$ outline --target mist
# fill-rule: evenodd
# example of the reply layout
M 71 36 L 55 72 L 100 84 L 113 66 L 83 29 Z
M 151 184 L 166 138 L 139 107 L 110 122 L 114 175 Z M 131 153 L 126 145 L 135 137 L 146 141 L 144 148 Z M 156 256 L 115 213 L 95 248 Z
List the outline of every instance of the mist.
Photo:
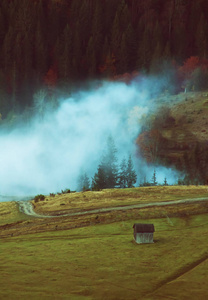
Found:
M 77 184 L 77 178 L 83 168 L 91 179 L 96 171 L 105 147 L 107 138 L 111 135 L 114 140 L 117 150 L 118 163 L 123 158 L 131 154 L 134 162 L 134 166 L 138 174 L 138 183 L 144 175 L 151 179 L 154 166 L 150 169 L 136 154 L 136 148 L 135 141 L 141 129 L 141 120 L 156 108 L 151 99 L 153 94 L 160 92 L 161 85 L 159 80 L 145 80 L 141 81 L 135 80 L 129 84 L 114 82 L 104 82 L 93 84 L 90 90 L 81 90 L 72 94 L 68 98 L 60 100 L 58 107 L 54 110 L 45 110 L 43 116 L 35 115 L 29 124 L 22 125 L 10 131 L 0 130 L 0 195 L 13 195 L 17 196 L 55 193 L 68 188 L 75 191 Z M 173 170 L 162 167 L 157 169 L 157 181 L 163 183 L 166 176 L 169 184 L 175 183 L 177 174 Z

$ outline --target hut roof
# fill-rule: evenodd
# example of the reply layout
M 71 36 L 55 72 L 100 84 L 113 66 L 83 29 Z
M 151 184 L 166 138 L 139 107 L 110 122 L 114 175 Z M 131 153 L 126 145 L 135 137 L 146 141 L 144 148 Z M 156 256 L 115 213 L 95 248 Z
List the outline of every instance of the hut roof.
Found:
M 153 224 L 149 224 L 135 223 L 133 226 L 134 230 L 139 233 L 150 233 L 155 231 L 154 226 Z

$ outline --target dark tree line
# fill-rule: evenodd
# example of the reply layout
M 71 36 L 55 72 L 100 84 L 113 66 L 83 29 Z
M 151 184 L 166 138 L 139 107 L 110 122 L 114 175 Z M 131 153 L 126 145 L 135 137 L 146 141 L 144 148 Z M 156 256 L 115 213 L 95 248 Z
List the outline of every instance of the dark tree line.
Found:
M 208 144 L 206 140 L 197 140 L 197 136 L 192 136 L 191 132 L 184 130 L 184 134 L 191 137 L 191 142 L 187 142 L 185 137 L 182 142 L 177 141 L 177 139 L 169 139 L 163 136 L 164 129 L 173 129 L 176 123 L 177 123 L 175 119 L 171 114 L 171 109 L 167 107 L 163 107 L 157 112 L 157 116 L 152 119 L 152 121 L 146 122 L 146 127 L 137 139 L 138 149 L 138 154 L 146 160 L 148 164 L 159 165 L 163 165 L 167 167 L 173 167 L 182 173 L 184 178 L 179 180 L 178 184 L 197 184 L 208 185 Z M 183 126 L 185 115 L 178 122 L 178 126 Z M 176 153 L 179 155 L 169 155 L 172 153 Z M 154 182 L 154 173 L 153 175 L 152 182 Z M 207 129 L 201 129 L 205 131 Z
M 136 172 L 135 172 L 131 155 L 128 156 L 128 161 L 124 157 L 122 161 L 118 166 L 117 151 L 116 146 L 115 146 L 113 138 L 110 136 L 107 141 L 106 148 L 99 164 L 97 170 L 92 179 L 91 186 L 89 178 L 85 172 L 81 172 L 81 174 L 78 179 L 78 184 L 77 191 L 85 191 L 89 189 L 95 190 L 99 190 L 109 188 L 129 188 L 133 187 L 136 182 L 137 178 Z
M 127 72 L 144 69 L 155 72 L 161 64 L 161 59 L 173 59 L 180 63 L 190 56 L 198 56 L 202 58 L 207 58 L 208 50 L 208 2 L 204 0 L 169 0 L 165 1 L 159 0 L 106 0 L 100 1 L 92 0 L 0 0 L 0 94 L 1 98 L 0 109 L 3 115 L 20 106 L 30 106 L 32 102 L 32 96 L 37 90 L 46 85 L 51 92 L 55 87 L 68 88 L 70 82 L 97 77 L 110 77 Z
M 181 160 L 181 166 L 179 166 L 179 168 L 184 170 L 187 174 L 184 179 L 181 183 L 184 184 L 200 184 L 207 185 L 208 183 L 208 146 L 206 142 L 196 142 L 194 146 L 188 151 L 185 151 Z

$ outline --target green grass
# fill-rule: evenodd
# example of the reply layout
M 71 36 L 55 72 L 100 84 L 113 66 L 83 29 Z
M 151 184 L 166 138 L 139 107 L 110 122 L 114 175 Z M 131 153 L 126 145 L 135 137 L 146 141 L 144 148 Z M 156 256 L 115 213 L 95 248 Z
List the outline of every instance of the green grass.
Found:
M 19 212 L 18 206 L 16 202 L 12 201 L 10 202 L 0 202 L 0 226 L 2 225 L 9 224 L 24 220 L 28 220 L 30 218 L 24 214 Z
M 200 295 L 204 297 L 199 299 L 208 299 L 206 284 L 202 287 L 200 283 L 208 280 L 208 273 L 203 267 L 207 253 L 208 215 L 198 215 L 184 218 L 171 218 L 172 225 L 167 218 L 143 220 L 135 219 L 111 224 L 90 226 L 77 229 L 51 232 L 45 232 L 41 234 L 24 235 L 17 237 L 4 238 L 0 240 L 0 299 L 103 299 L 156 299 L 160 299 L 164 289 L 168 294 L 175 294 L 176 299 L 193 299 L 191 289 L 193 280 L 201 286 Z M 137 245 L 133 242 L 133 223 L 140 222 L 154 223 L 156 231 L 154 236 L 155 244 Z M 181 274 L 184 279 L 178 283 Z M 184 291 L 184 285 L 186 292 L 184 298 L 182 298 Z M 171 284 L 166 284 L 172 280 Z M 195 265 L 200 262 L 199 266 Z

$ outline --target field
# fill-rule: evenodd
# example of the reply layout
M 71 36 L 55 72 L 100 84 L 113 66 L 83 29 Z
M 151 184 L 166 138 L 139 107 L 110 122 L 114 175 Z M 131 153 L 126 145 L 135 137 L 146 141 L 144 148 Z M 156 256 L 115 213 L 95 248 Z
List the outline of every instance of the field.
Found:
M 208 299 L 208 291 L 206 285 L 208 278 L 208 256 L 207 245 L 208 223 L 208 202 L 173 206 L 142 209 L 134 209 L 124 212 L 120 211 L 96 215 L 88 215 L 77 218 L 65 217 L 41 219 L 27 217 L 18 212 L 16 204 L 12 203 L 0 203 L 1 222 L 0 231 L 0 299 L 122 299 Z M 152 202 L 153 195 L 157 196 L 157 201 L 169 197 L 169 201 L 178 199 L 181 192 L 181 198 L 195 198 L 208 197 L 207 187 L 172 187 L 162 188 L 156 187 L 140 190 L 134 189 L 127 191 L 103 191 L 98 197 L 106 199 L 105 207 L 111 206 L 109 194 L 114 195 L 114 202 L 116 202 L 115 193 L 119 194 L 116 204 L 121 205 L 121 197 L 124 205 L 129 204 L 129 195 L 126 203 L 122 194 L 141 193 L 142 197 L 138 197 L 137 202 L 143 201 Z M 154 244 L 138 245 L 134 243 L 132 226 L 136 222 L 153 223 L 155 227 Z M 66 203 L 72 202 L 72 193 L 67 199 L 65 195 L 56 198 L 57 206 L 55 210 L 57 215 L 58 207 L 63 210 L 63 196 Z M 43 212 L 44 203 L 37 203 L 37 208 Z M 79 200 L 86 197 L 81 193 L 74 195 Z M 104 200 L 97 204 L 94 199 L 94 208 L 103 205 Z M 45 205 L 47 207 L 49 201 L 55 201 L 48 198 Z M 84 201 L 88 202 L 84 199 L 81 207 L 85 210 Z M 71 209 L 67 205 L 67 210 Z M 45 212 L 49 211 L 48 207 Z

